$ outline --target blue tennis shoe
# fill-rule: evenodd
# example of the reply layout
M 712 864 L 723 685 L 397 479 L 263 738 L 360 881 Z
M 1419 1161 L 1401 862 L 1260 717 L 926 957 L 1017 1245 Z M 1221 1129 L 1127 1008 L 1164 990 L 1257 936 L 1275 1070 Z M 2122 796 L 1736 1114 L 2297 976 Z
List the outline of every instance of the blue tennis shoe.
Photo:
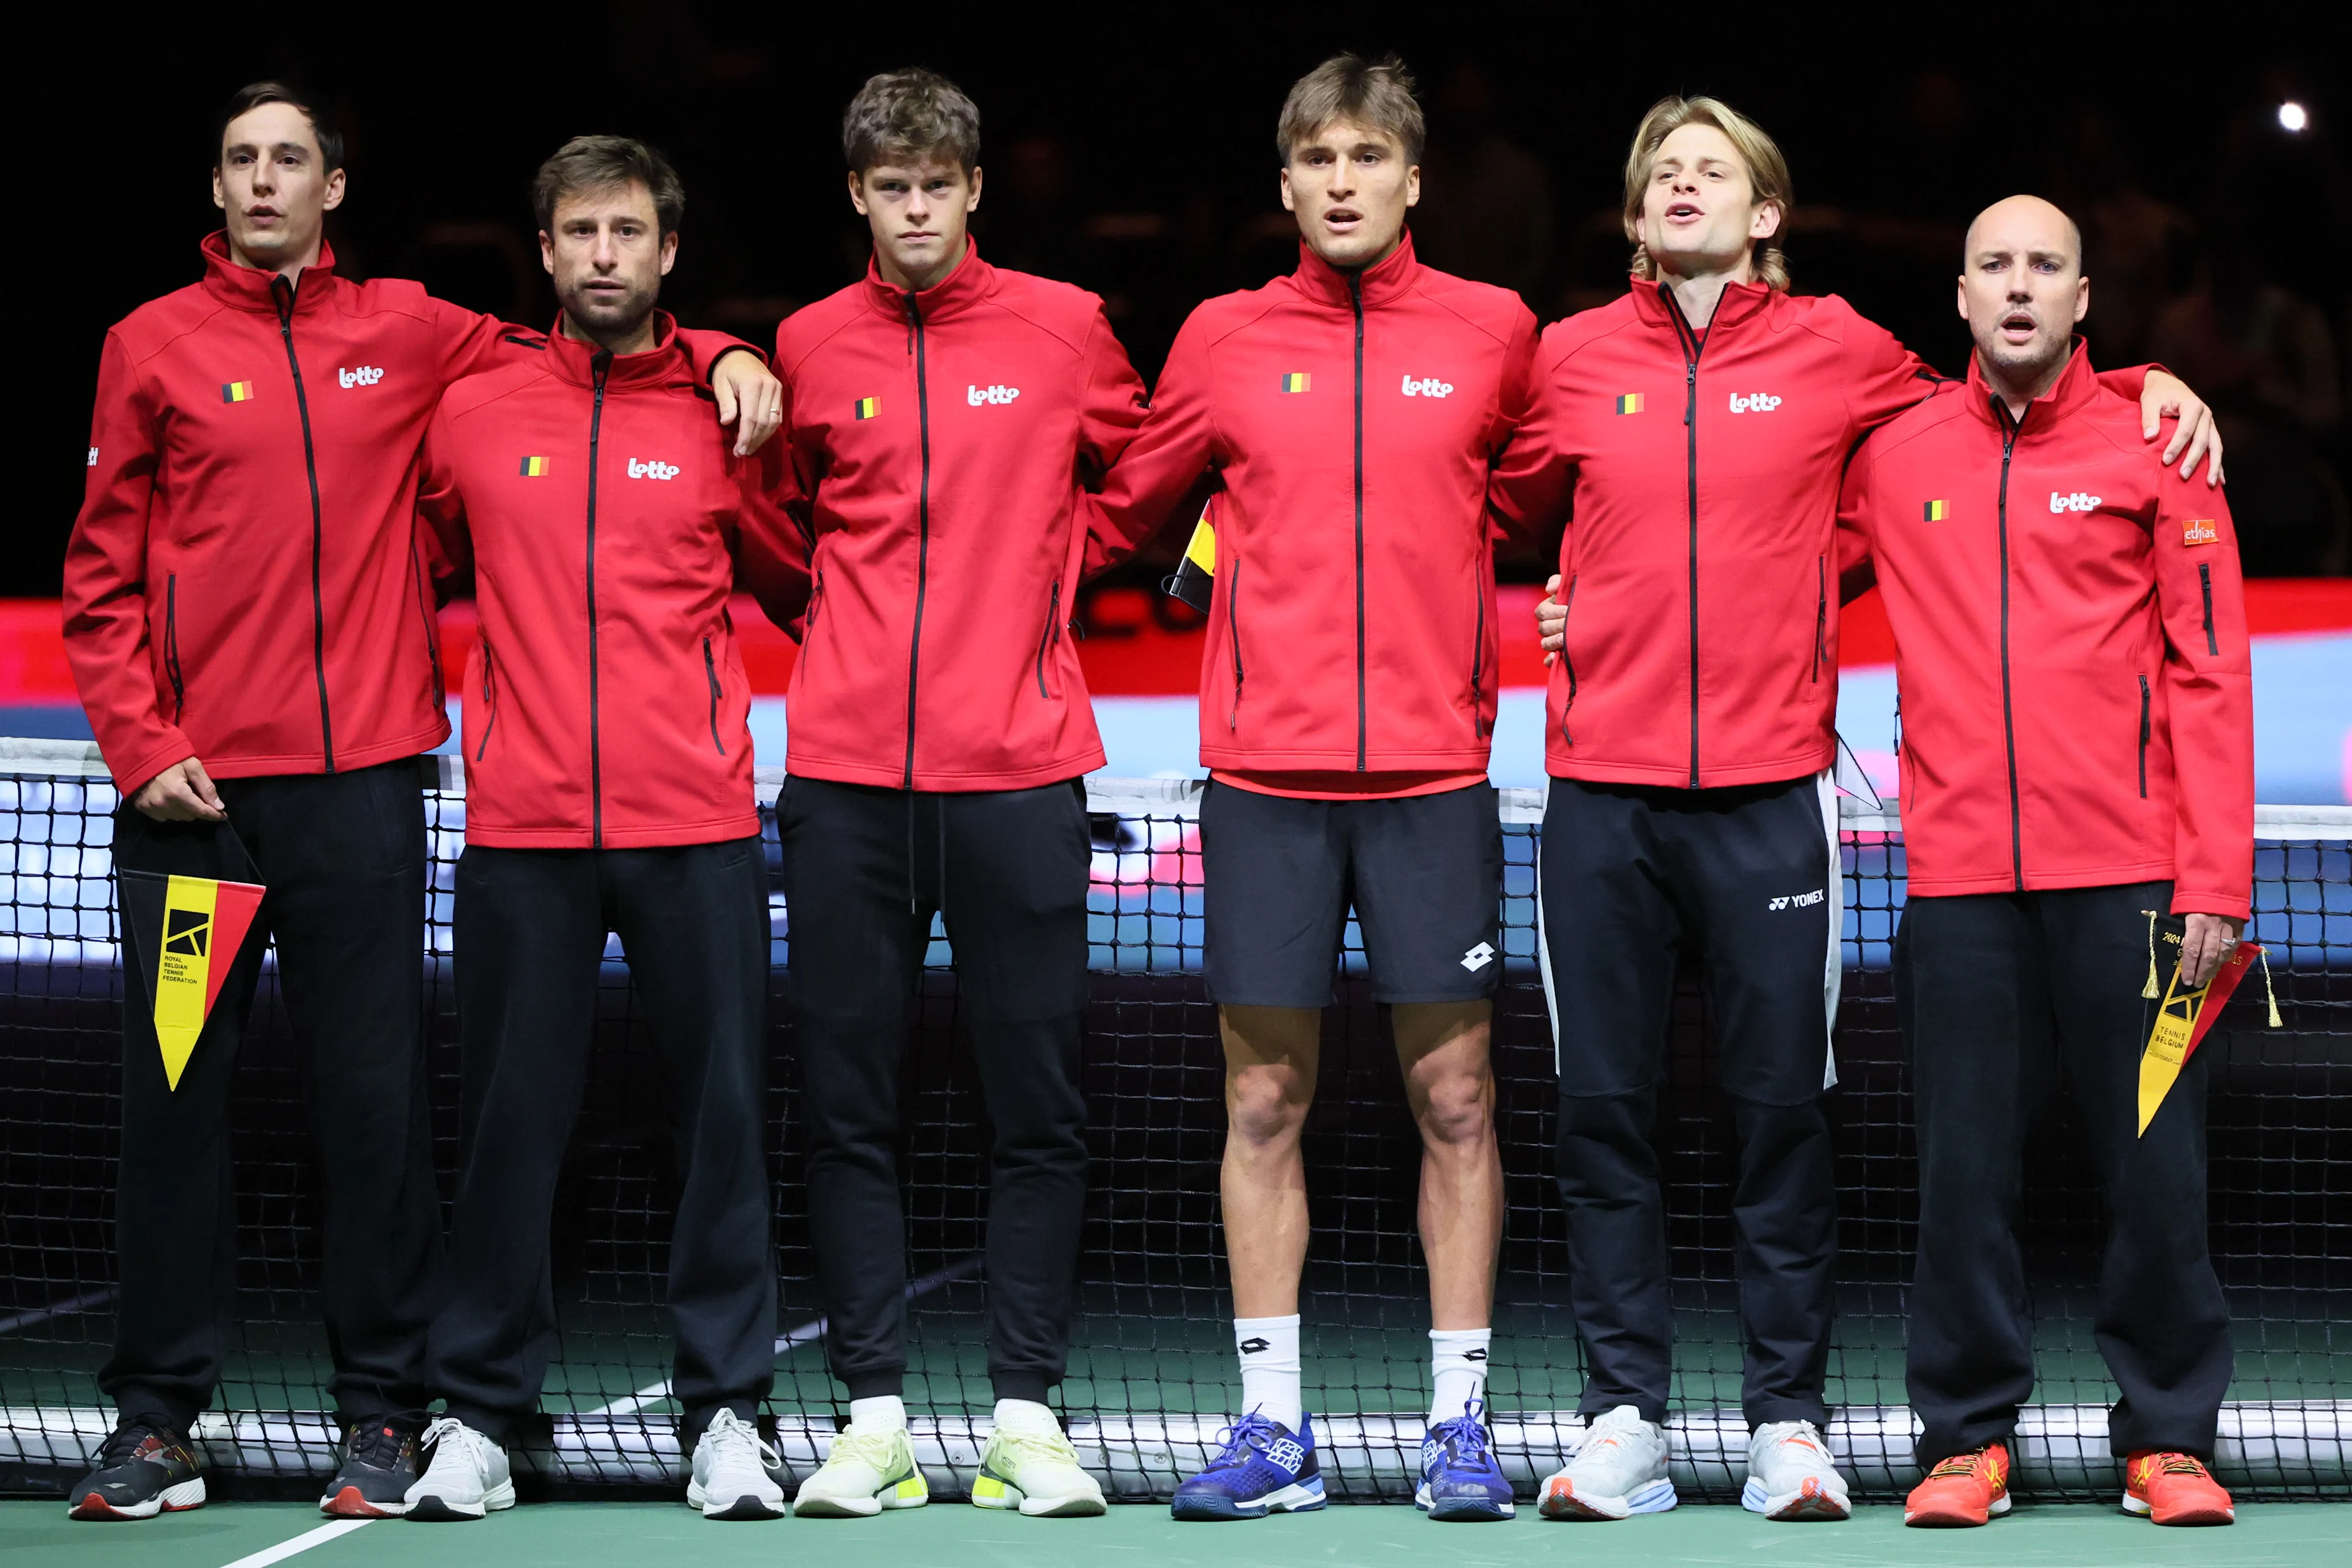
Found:
M 1502 1473 L 1483 1422 L 1484 1400 L 1467 1402 L 1463 1416 L 1432 1425 L 1420 1450 L 1422 1477 L 1415 1497 L 1416 1506 L 1436 1521 L 1489 1521 L 1513 1519 L 1516 1510 L 1512 1486 Z
M 1303 1415 L 1298 1433 L 1254 1410 L 1221 1435 L 1222 1449 L 1200 1474 L 1183 1482 L 1174 1494 L 1171 1513 L 1179 1521 L 1223 1521 L 1264 1518 L 1272 1511 L 1311 1511 L 1326 1507 L 1325 1490 L 1315 1451 L 1310 1415 Z

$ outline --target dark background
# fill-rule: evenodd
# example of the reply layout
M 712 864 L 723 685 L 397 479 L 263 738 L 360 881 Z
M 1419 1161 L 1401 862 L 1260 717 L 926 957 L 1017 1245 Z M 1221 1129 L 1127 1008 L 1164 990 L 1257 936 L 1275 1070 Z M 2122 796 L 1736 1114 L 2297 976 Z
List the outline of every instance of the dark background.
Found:
M 869 71 L 923 62 L 957 79 L 983 109 L 985 195 L 974 226 L 991 259 L 1068 279 L 1097 291 L 1148 379 L 1185 313 L 1204 295 L 1259 284 L 1295 262 L 1295 229 L 1276 201 L 1273 124 L 1287 83 L 1337 47 L 1401 51 L 1420 77 L 1432 130 L 1415 241 L 1429 262 L 1519 289 L 1545 322 L 1613 297 L 1627 258 L 1618 216 L 1625 145 L 1643 109 L 1667 91 L 1714 92 L 1757 118 L 1784 146 L 1798 197 L 1786 244 L 1799 291 L 1841 293 L 1947 371 L 1964 365 L 1967 342 L 1950 300 L 1963 226 L 1987 202 L 2021 189 L 2053 196 L 2084 225 L 2095 300 L 2086 331 L 2101 364 L 2160 357 L 2224 412 L 2233 501 L 2252 573 L 2352 571 L 2343 418 L 2344 346 L 2352 329 L 2352 202 L 2338 116 L 2352 113 L 2343 58 L 2316 11 L 2137 8 L 2108 21 L 2081 10 L 1641 11 L 1423 5 L 1409 12 L 1208 6 L 759 8 L 588 1 L 567 7 L 260 8 L 165 23 L 108 13 L 99 31 L 44 47 L 23 126 L 30 233 L 46 187 L 79 237 L 64 255 L 19 254 L 43 389 L 20 418 L 20 513 L 0 563 L 0 595 L 52 595 L 82 481 L 86 421 L 103 331 L 141 302 L 196 278 L 195 241 L 217 225 L 207 182 L 219 105 L 244 81 L 280 74 L 306 83 L 347 134 L 350 195 L 329 231 L 347 275 L 414 277 L 457 302 L 541 325 L 553 318 L 524 192 L 536 163 L 570 134 L 620 131 L 653 141 L 680 167 L 689 195 L 680 261 L 664 297 L 683 320 L 767 343 L 782 314 L 856 278 L 867 243 L 843 190 L 838 114 Z M 2307 107 L 2309 130 L 2284 133 L 2276 111 L 2289 99 Z

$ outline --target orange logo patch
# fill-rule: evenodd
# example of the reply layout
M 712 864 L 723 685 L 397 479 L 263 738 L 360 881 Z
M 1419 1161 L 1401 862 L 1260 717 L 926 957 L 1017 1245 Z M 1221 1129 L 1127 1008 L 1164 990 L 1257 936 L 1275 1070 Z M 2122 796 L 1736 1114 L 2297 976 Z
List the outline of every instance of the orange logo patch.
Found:
M 2189 547 L 2216 543 L 2219 536 L 2215 524 L 2211 520 L 2192 520 L 2185 522 L 2183 530 L 2183 546 Z

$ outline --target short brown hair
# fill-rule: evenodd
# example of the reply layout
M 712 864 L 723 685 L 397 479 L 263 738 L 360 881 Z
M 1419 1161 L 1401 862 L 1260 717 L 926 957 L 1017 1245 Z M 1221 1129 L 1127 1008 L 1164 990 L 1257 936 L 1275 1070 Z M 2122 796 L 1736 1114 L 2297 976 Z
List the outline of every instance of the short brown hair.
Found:
M 578 192 L 607 190 L 635 183 L 644 184 L 654 202 L 659 232 L 666 236 L 679 228 L 686 199 L 683 185 L 675 170 L 658 152 L 635 139 L 607 135 L 589 135 L 572 138 L 541 165 L 531 184 L 531 200 L 540 230 L 552 234 L 554 208 L 562 197 Z
M 1794 195 L 1786 160 L 1773 139 L 1758 125 L 1724 102 L 1709 97 L 1670 96 L 1658 101 L 1644 116 L 1634 135 L 1625 168 L 1624 230 L 1634 247 L 1631 271 L 1643 279 L 1655 279 L 1658 270 L 1640 236 L 1643 202 L 1657 152 L 1670 133 L 1686 124 L 1706 124 L 1719 130 L 1734 145 L 1747 168 L 1754 204 L 1777 206 L 1781 216 L 1781 233 L 1785 233 Z M 1773 289 L 1786 292 L 1790 285 L 1786 258 L 1775 237 L 1750 244 L 1758 277 Z
M 331 171 L 344 166 L 344 139 L 310 102 L 309 95 L 284 82 L 266 79 L 247 85 L 232 95 L 221 115 L 214 142 L 214 166 L 219 167 L 227 128 L 234 121 L 253 109 L 269 103 L 284 103 L 299 111 L 311 126 L 325 170 Z
M 1425 121 L 1415 94 L 1415 83 L 1401 58 L 1392 54 L 1373 61 L 1350 52 L 1326 60 L 1293 84 L 1282 108 L 1277 129 L 1277 153 L 1286 165 L 1297 146 L 1334 121 L 1347 120 L 1394 136 L 1404 149 L 1408 163 L 1419 164 L 1425 144 Z
M 934 158 L 956 163 L 968 177 L 978 165 L 981 149 L 981 118 L 977 105 L 949 79 L 923 68 L 909 68 L 870 76 L 849 103 L 843 120 L 842 148 L 848 169 L 856 174 L 884 163 L 908 163 Z

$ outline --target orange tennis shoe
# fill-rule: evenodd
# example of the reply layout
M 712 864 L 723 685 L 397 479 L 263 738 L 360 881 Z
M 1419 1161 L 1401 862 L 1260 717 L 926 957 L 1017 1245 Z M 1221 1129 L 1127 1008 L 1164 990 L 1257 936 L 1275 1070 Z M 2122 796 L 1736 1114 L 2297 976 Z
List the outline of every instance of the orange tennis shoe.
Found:
M 2126 1488 L 2122 1502 L 2125 1512 L 2151 1518 L 2158 1525 L 2182 1526 L 2225 1525 L 2235 1521 L 2231 1495 L 2212 1479 L 2204 1462 L 2185 1453 L 2143 1449 L 2130 1455 L 2126 1464 Z
M 1994 1443 L 1945 1458 L 1907 1495 L 1904 1523 L 1913 1526 L 1937 1528 L 1980 1526 L 2011 1508 L 2008 1488 L 2010 1456 L 2004 1444 Z

